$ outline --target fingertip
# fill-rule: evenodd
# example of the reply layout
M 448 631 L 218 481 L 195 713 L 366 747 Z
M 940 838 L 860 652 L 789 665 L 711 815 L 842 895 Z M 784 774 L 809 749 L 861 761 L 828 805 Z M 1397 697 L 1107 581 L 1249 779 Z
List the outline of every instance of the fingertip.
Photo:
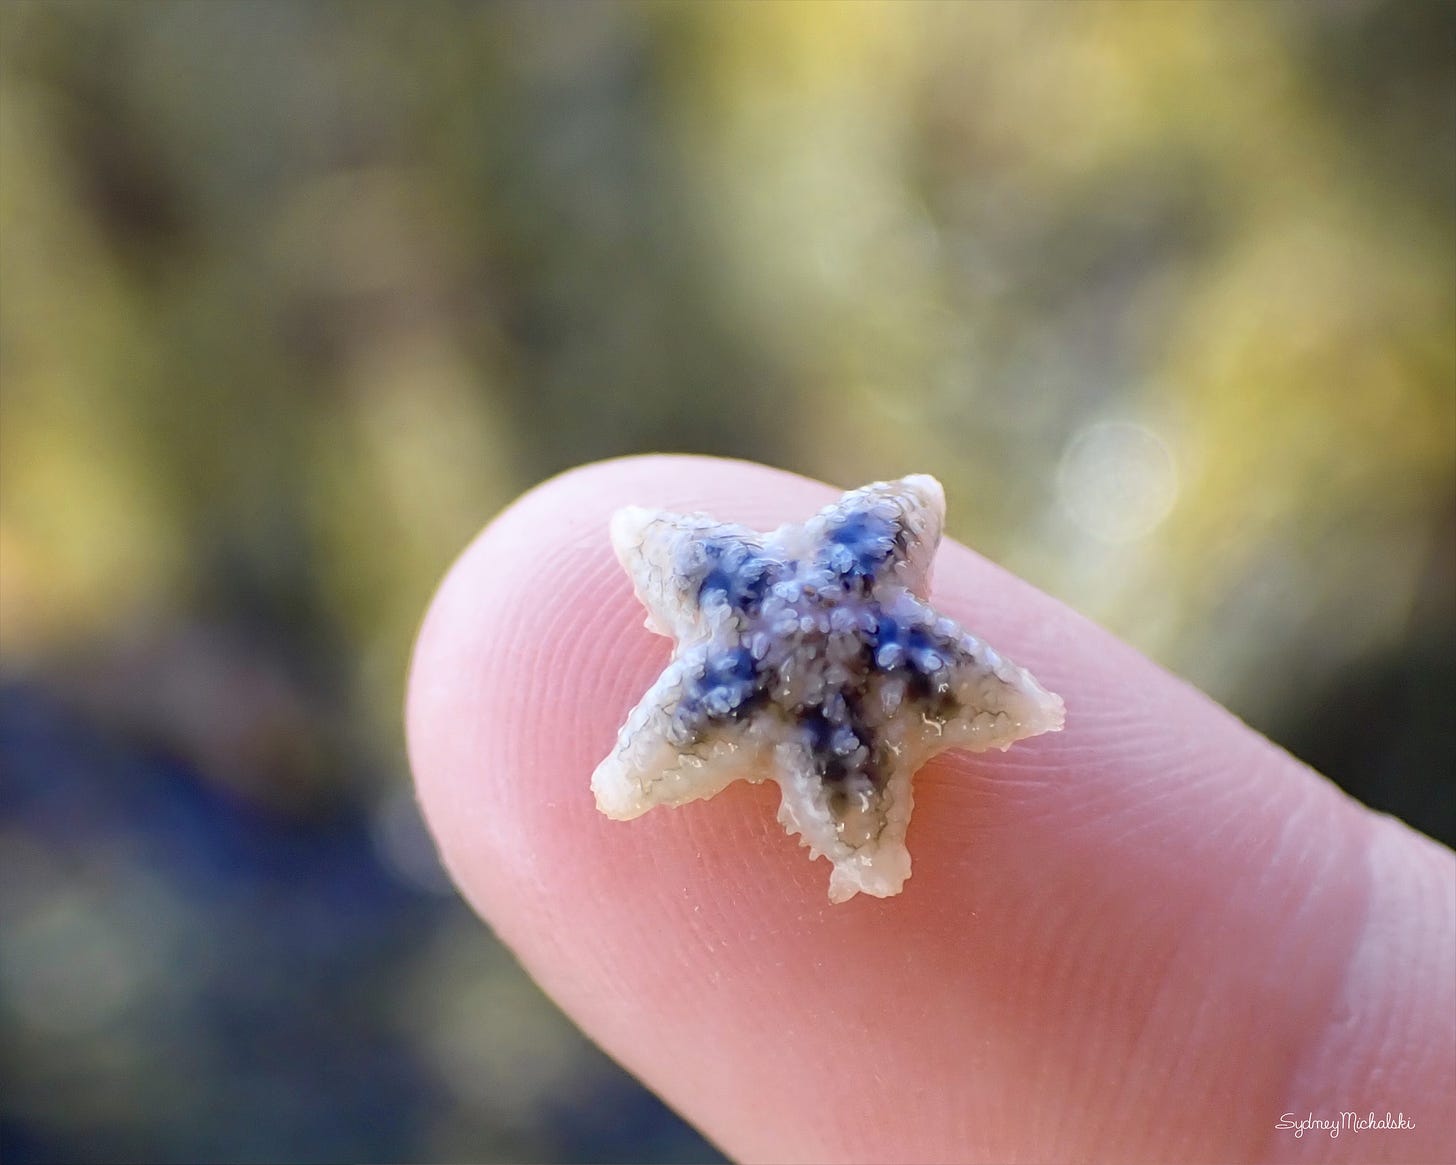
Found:
M 832 487 L 752 464 L 697 457 L 643 457 L 581 467 L 532 489 L 490 524 L 452 567 L 420 629 L 407 703 L 410 755 L 426 814 L 457 883 L 548 990 L 600 1042 L 736 1155 L 782 1159 L 964 1159 L 1027 1156 L 1244 1156 L 1268 1137 L 1259 1106 L 1282 1089 L 1342 978 L 1368 890 L 1358 859 L 1360 815 L 1347 800 L 1209 701 L 1055 601 L 953 542 L 943 548 L 932 602 L 1029 669 L 1066 702 L 1066 730 L 998 754 L 947 753 L 921 770 L 909 840 L 916 868 L 902 896 L 828 904 L 828 865 L 812 861 L 776 826 L 772 788 L 737 784 L 716 799 L 620 823 L 595 808 L 589 780 L 625 715 L 669 660 L 670 641 L 649 633 L 608 537 L 613 513 L 632 504 L 703 513 L 763 530 L 808 516 L 837 495 Z M 1177 1140 L 1156 1122 L 1181 1105 L 1187 1118 Z M 863 1101 L 865 1074 L 874 1078 L 878 1105 Z

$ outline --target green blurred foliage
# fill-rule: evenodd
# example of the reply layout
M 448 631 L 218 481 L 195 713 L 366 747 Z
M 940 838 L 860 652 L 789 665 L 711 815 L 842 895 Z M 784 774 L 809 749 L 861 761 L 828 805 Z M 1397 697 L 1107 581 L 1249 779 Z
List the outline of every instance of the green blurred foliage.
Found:
M 289 804 L 321 796 L 387 798 L 404 778 L 398 714 L 412 631 L 441 573 L 477 529 L 524 487 L 579 461 L 658 448 L 758 458 L 848 486 L 911 470 L 937 473 L 951 497 L 951 532 L 1114 629 L 1268 730 L 1298 723 L 1318 694 L 1408 643 L 1447 636 L 1453 620 L 1456 417 L 1456 144 L 1452 6 L 1431 2 L 1065 4 L 292 4 L 9 2 L 0 12 L 0 647 L 8 673 L 51 677 L 107 716 L 173 740 L 246 795 Z
M 1298 656 L 1306 622 L 1336 627 L 1353 656 L 1399 633 L 1452 482 L 1453 346 L 1449 19 L 1438 5 L 469 5 L 101 4 L 7 6 L 3 114 L 4 297 L 3 640 L 8 658 L 24 660 L 184 610 L 260 602 L 324 637 L 389 739 L 412 624 L 446 562 L 481 523 L 523 485 L 579 460 L 656 447 L 757 456 L 844 483 L 921 467 L 947 479 L 956 531 L 1236 702 L 1271 646 Z M 1148 537 L 1111 549 L 1063 518 L 1054 487 L 1057 457 L 1085 424 L 1107 418 L 1150 425 L 1177 463 L 1178 504 Z M 1245 596 L 1210 660 L 1203 632 L 1235 592 Z M 1271 594 L 1247 593 L 1272 568 L 1287 577 Z

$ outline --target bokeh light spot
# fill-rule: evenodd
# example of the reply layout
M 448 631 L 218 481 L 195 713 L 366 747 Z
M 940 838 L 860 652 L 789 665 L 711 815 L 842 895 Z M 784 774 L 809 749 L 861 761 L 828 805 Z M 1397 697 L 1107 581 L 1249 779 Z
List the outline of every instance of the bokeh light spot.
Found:
M 1164 521 L 1175 505 L 1178 489 L 1177 465 L 1171 451 L 1156 433 L 1140 423 L 1118 421 L 1093 423 L 1080 430 L 1068 444 L 1058 467 L 1057 488 L 1061 505 L 1080 528 L 1100 541 L 1116 545 L 1146 537 Z

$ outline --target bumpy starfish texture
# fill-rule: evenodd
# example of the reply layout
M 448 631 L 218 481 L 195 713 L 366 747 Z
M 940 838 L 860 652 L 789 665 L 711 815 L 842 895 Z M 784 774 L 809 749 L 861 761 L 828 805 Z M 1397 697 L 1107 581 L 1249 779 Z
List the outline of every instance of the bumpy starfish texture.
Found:
M 630 507 L 617 512 L 610 525 L 613 546 L 647 612 L 647 628 L 677 640 L 672 660 L 624 723 L 615 748 L 591 777 L 598 809 L 618 820 L 712 796 L 735 780 L 776 780 L 781 789 L 780 822 L 833 864 L 828 897 L 837 903 L 862 892 L 882 897 L 898 894 L 911 871 L 905 837 L 912 810 L 911 776 L 928 758 L 948 748 L 999 748 L 1063 726 L 1064 705 L 1024 670 L 929 606 L 931 563 L 944 525 L 944 490 L 932 476 L 914 475 L 854 490 L 807 521 L 765 534 L 707 517 Z

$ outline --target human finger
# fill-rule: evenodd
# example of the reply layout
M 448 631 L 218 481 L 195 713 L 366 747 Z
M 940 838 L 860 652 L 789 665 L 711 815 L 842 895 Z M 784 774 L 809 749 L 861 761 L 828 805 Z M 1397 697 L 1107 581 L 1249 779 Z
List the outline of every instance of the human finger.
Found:
M 774 822 L 772 786 L 736 786 L 717 799 L 619 824 L 595 812 L 587 781 L 624 715 L 667 662 L 669 643 L 650 634 L 605 536 L 610 513 L 626 504 L 701 511 L 763 529 L 802 518 L 836 495 L 830 487 L 747 463 L 660 456 L 589 465 L 532 490 L 492 524 L 457 562 L 433 603 L 417 644 L 409 706 L 410 754 L 426 812 L 448 866 L 470 899 L 553 997 L 599 1042 L 734 1155 L 758 1160 L 1259 1159 L 1355 1152 L 1363 1159 L 1450 1156 L 1456 1136 L 1437 1099 L 1456 1088 L 1456 888 L 1451 852 L 1362 808 L 1204 697 L 1062 605 L 953 542 L 942 547 L 931 601 L 1063 695 L 1067 729 L 997 754 L 945 753 L 919 772 L 909 843 L 916 867 L 901 897 L 827 904 L 824 863 L 811 863 Z M 1329 1139 L 1275 1130 L 1282 1114 L 1404 1111 L 1417 1127 Z

